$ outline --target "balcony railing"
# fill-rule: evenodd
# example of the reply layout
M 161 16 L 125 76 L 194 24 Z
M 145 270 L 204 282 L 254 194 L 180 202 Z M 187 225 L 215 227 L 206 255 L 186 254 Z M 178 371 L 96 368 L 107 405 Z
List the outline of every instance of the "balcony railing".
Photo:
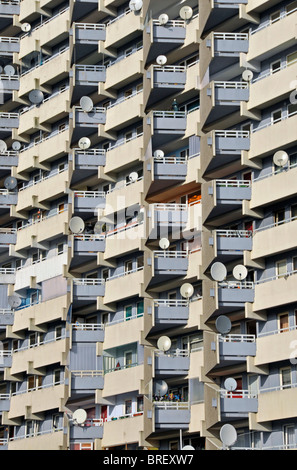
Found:
M 159 118 L 167 118 L 178 119 L 182 119 L 186 118 L 187 114 L 185 111 L 153 111 L 153 116 Z
M 167 352 L 156 350 L 155 352 L 155 356 L 160 357 L 189 357 L 190 355 L 190 351 L 187 349 L 178 349 L 178 348 L 175 350 L 171 350 Z
M 229 334 L 227 335 L 218 335 L 219 341 L 222 342 L 230 342 L 243 343 L 249 342 L 247 343 L 254 342 L 255 342 L 256 338 L 255 335 L 249 334 Z
M 153 406 L 156 408 L 167 410 L 182 410 L 191 408 L 189 402 L 182 402 L 164 401 L 153 401 Z
M 61 170 L 56 170 L 51 173 L 51 174 L 29 182 L 27 183 L 23 183 L 23 185 L 20 189 L 19 187 L 19 192 L 24 190 L 35 185 L 39 183 L 47 180 L 57 175 L 62 173 L 68 169 L 69 168 L 65 168 Z
M 241 390 L 229 391 L 221 388 L 220 393 L 221 398 L 248 398 L 246 399 L 256 398 L 258 397 L 258 393 L 257 392 L 253 392 L 249 390 Z
M 254 284 L 257 285 L 267 282 L 269 282 L 273 280 L 276 280 L 281 278 L 285 278 L 285 279 L 297 273 L 297 270 L 294 270 L 290 272 L 286 272 L 284 273 L 278 274 L 274 276 L 263 279 L 261 279 L 255 282 Z
M 59 56 L 63 54 L 64 52 L 69 51 L 70 48 L 65 46 L 64 48 L 63 48 L 57 53 L 51 56 L 46 59 L 41 61 L 33 67 L 26 71 L 21 73 L 21 75 L 22 77 L 30 73 L 38 68 L 54 59 Z
M 22 39 L 28 36 L 34 32 L 52 21 L 63 14 L 64 13 L 69 10 L 69 7 L 66 7 L 58 12 L 57 14 L 49 18 L 45 21 L 41 21 L 38 25 L 31 29 L 32 30 L 28 33 L 25 33 L 21 35 L 21 39 Z M 1 3 L 3 3 L 2 1 Z
M 103 375 L 103 370 L 71 370 L 71 372 L 72 376 L 82 378 L 90 377 L 93 378 L 102 377 Z
M 186 24 L 184 20 L 170 20 L 166 23 L 166 27 L 180 27 L 185 28 Z M 158 19 L 153 19 L 153 25 L 160 26 L 162 26 Z
M 104 328 L 104 324 L 101 323 L 97 324 L 79 323 L 78 322 L 72 324 L 72 328 L 77 331 L 94 331 L 103 330 Z
M 63 427 L 56 427 L 48 430 L 40 431 L 33 431 L 29 433 L 23 434 L 19 436 L 10 437 L 8 440 L 10 442 L 22 439 L 24 439 L 41 436 L 41 435 L 45 435 L 55 433 L 53 432 L 63 431 Z
M 251 187 L 251 181 L 247 180 L 216 180 L 216 186 L 221 187 L 237 187 L 235 188 L 244 187 Z
M 266 226 L 260 227 L 254 230 L 254 233 L 260 232 L 271 228 L 276 227 L 280 225 L 286 224 L 293 221 L 297 219 L 297 216 L 296 216 L 275 222 Z
M 104 285 L 105 281 L 104 279 L 92 278 L 77 278 L 73 279 L 73 284 L 76 285 L 83 286 L 87 286 Z
M 252 35 L 253 35 L 262 30 L 279 21 L 285 18 L 291 14 L 297 11 L 297 7 L 289 11 L 287 11 L 281 12 L 279 16 L 277 18 L 273 19 L 270 18 L 262 24 L 257 28 L 250 33 Z
M 107 281 L 123 277 L 130 274 L 140 271 L 144 270 L 144 268 L 143 266 L 134 269 L 125 271 L 118 274 L 107 277 L 106 280 Z
M 256 128 L 253 128 L 251 132 L 254 133 L 255 133 L 268 127 L 273 126 L 279 123 L 280 122 L 285 120 L 297 114 L 297 111 L 289 112 L 288 110 L 284 113 L 282 113 L 282 115 L 280 118 L 276 119 L 271 118 L 271 119 L 268 123 L 260 125 Z
M 249 86 L 247 82 L 240 82 L 222 81 L 214 81 L 214 85 L 216 88 L 229 89 L 240 89 L 240 90 L 249 88 Z
M 249 238 L 253 236 L 253 231 L 249 230 L 215 230 L 215 232 L 218 237 L 235 238 Z
M 173 259 L 180 258 L 187 258 L 188 256 L 188 252 L 186 251 L 154 251 L 154 257 L 157 258 L 171 258 L 169 259 L 175 258 Z
M 158 306 L 173 307 L 187 307 L 189 304 L 189 300 L 167 299 L 158 299 L 154 300 L 154 305 L 158 307 Z
M 41 214 L 39 219 L 33 220 L 32 221 L 22 225 L 22 226 L 17 228 L 17 232 L 18 231 L 22 230 L 28 227 L 36 224 L 53 217 L 59 214 L 63 213 L 68 209 L 61 209 L 59 210 L 58 208 L 50 214 L 46 216 L 42 216 L 42 214 Z
M 140 365 L 141 365 L 141 363 L 135 362 L 135 363 L 119 365 L 113 367 L 109 369 L 104 370 L 104 374 L 110 373 L 115 371 L 124 370 L 136 367 Z M 117 362 L 116 360 L 115 362 Z
M 214 35 L 214 39 L 217 40 L 232 40 L 237 41 L 241 40 L 245 41 L 249 39 L 249 34 L 245 33 L 223 33 L 215 32 Z
M 253 289 L 254 287 L 254 283 L 249 281 L 221 281 L 223 282 L 219 282 L 218 285 L 220 288 L 227 289 Z

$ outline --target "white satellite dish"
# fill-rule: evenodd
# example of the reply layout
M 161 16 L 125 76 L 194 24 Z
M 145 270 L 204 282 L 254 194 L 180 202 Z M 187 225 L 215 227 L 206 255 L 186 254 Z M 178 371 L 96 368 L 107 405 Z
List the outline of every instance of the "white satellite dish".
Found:
M 157 149 L 154 153 L 154 158 L 156 159 L 160 159 L 164 158 L 164 154 L 165 155 L 163 151 L 158 149 L 158 151 Z
M 244 81 L 250 82 L 253 78 L 253 72 L 250 70 L 246 70 L 242 73 L 242 77 Z
M 21 148 L 21 143 L 18 141 L 16 141 L 12 143 L 12 149 L 16 151 L 19 151 Z
M 5 75 L 11 76 L 15 75 L 15 69 L 12 65 L 8 65 L 4 67 L 4 71 Z
M 193 294 L 194 293 L 194 289 L 192 285 L 188 283 L 186 283 L 182 285 L 180 289 L 180 294 L 181 292 L 182 297 L 186 298 L 190 298 Z
M 40 104 L 44 99 L 44 95 L 42 91 L 35 89 L 36 90 L 32 90 L 29 94 L 29 100 L 34 104 Z
M 83 409 L 77 409 L 73 414 L 73 420 L 78 424 L 82 424 L 86 421 L 87 417 L 87 414 L 85 410 Z
M 137 216 L 137 220 L 138 224 L 142 223 L 144 220 L 145 213 L 144 212 L 144 208 L 141 208 Z
M 228 447 L 233 446 L 237 439 L 237 434 L 236 430 L 233 426 L 229 424 L 224 424 L 220 430 L 220 438 L 224 446 Z
M 187 445 L 181 448 L 183 449 L 180 450 L 191 450 L 189 451 L 194 450 L 196 449 L 194 447 L 190 445 Z
M 158 349 L 162 351 L 167 351 L 169 350 L 171 346 L 171 342 L 170 338 L 166 336 L 163 336 L 158 339 L 157 344 Z
M 24 32 L 28 32 L 31 31 L 31 25 L 28 23 L 23 23 L 21 26 L 21 30 Z
M 10 176 L 5 179 L 4 184 L 5 188 L 9 190 L 15 189 L 17 185 L 17 179 L 14 177 Z
M 193 11 L 191 7 L 189 6 L 185 6 L 181 8 L 179 13 L 181 18 L 185 20 L 189 20 L 193 15 Z
M 80 139 L 78 143 L 79 147 L 79 148 L 84 150 L 89 148 L 91 146 L 91 142 L 89 138 L 85 137 L 84 137 Z
M 7 145 L 5 141 L 1 140 L 0 141 L 0 154 L 5 153 L 7 150 Z
M 217 317 L 215 324 L 218 332 L 224 335 L 230 332 L 231 330 L 232 325 L 230 320 L 227 316 L 223 315 L 219 315 L 221 316 Z
M 76 234 L 81 233 L 84 231 L 85 225 L 83 220 L 79 217 L 73 217 L 70 221 L 69 223 L 69 227 L 72 233 Z
M 159 242 L 159 244 L 160 248 L 164 250 L 168 248 L 170 244 L 169 240 L 166 238 L 162 238 Z
M 235 391 L 237 387 L 237 382 L 234 378 L 230 377 L 226 379 L 225 378 L 224 384 L 224 388 L 229 391 Z
M 21 304 L 21 297 L 19 295 L 15 294 L 8 296 L 8 304 L 9 304 L 11 308 L 16 308 L 20 306 Z
M 165 13 L 164 13 L 160 15 L 158 19 L 159 23 L 159 24 L 164 25 L 169 21 L 169 16 Z
M 154 383 L 154 393 L 159 396 L 164 396 L 168 391 L 168 387 L 167 383 L 163 380 L 159 380 Z
M 161 65 L 165 65 L 167 62 L 167 57 L 164 55 L 159 55 L 156 59 L 157 64 L 163 66 Z
M 87 96 L 83 96 L 80 100 L 80 105 L 82 109 L 85 113 L 87 113 L 91 112 L 94 106 L 93 102 L 91 98 Z
M 280 150 L 282 151 L 279 151 L 274 154 L 273 161 L 276 166 L 284 167 L 288 162 L 289 158 L 288 154 L 284 151 Z
M 132 172 L 131 174 L 130 172 L 129 179 L 132 183 L 133 182 L 137 181 L 138 177 L 138 173 L 136 172 Z
M 247 268 L 243 265 L 238 265 L 234 267 L 233 271 L 233 275 L 235 279 L 239 280 L 243 280 L 247 277 L 248 273 L 248 272 Z
M 141 9 L 143 5 L 143 1 L 141 0 L 131 0 L 129 4 L 129 6 L 130 10 L 134 11 L 138 11 L 141 10 Z
M 210 271 L 212 278 L 216 281 L 222 281 L 226 278 L 227 272 L 227 270 L 223 263 L 217 262 L 215 262 L 212 266 Z

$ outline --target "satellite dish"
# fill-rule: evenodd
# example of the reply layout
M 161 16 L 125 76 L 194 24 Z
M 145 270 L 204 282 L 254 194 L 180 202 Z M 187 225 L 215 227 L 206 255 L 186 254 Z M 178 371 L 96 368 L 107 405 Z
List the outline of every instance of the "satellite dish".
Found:
M 144 208 L 141 208 L 137 216 L 137 220 L 138 224 L 142 223 L 144 220 Z
M 215 324 L 218 332 L 224 335 L 230 332 L 232 325 L 230 320 L 227 316 L 221 315 L 218 317 L 217 318 Z
M 35 89 L 36 90 L 32 90 L 29 94 L 29 100 L 34 104 L 40 104 L 43 100 L 44 99 L 44 95 L 42 91 Z
M 230 377 L 226 379 L 225 378 L 224 384 L 224 388 L 229 391 L 233 391 L 236 390 L 237 386 L 237 382 L 234 378 Z
M 0 154 L 5 153 L 7 150 L 7 145 L 5 141 L 1 140 L 0 141 Z
M 248 274 L 248 271 L 246 267 L 242 265 L 236 265 L 233 270 L 233 274 L 234 278 L 238 280 L 242 280 L 246 278 Z
M 21 304 L 21 297 L 19 295 L 15 294 L 8 296 L 8 304 L 9 304 L 11 308 L 16 308 L 20 306 Z
M 159 380 L 154 383 L 154 391 L 155 395 L 162 396 L 166 395 L 166 394 L 168 391 L 168 387 L 167 383 L 163 380 Z
M 141 10 L 141 9 L 143 5 L 143 1 L 141 0 L 131 0 L 129 4 L 129 6 L 130 10 L 134 11 L 138 11 Z
M 223 444 L 228 447 L 233 446 L 237 439 L 237 434 L 236 430 L 233 426 L 229 424 L 224 424 L 226 425 L 223 425 L 220 431 L 220 438 Z
M 288 154 L 284 151 L 280 150 L 282 151 L 279 151 L 274 154 L 273 161 L 276 166 L 284 167 L 287 163 L 289 158 Z
M 250 82 L 253 78 L 253 72 L 250 70 L 246 70 L 242 73 L 242 77 L 244 81 Z
M 83 232 L 85 227 L 84 221 L 79 217 L 73 217 L 70 221 L 69 223 L 69 227 L 72 233 L 78 234 Z
M 165 65 L 167 62 L 167 57 L 163 55 L 161 55 L 157 57 L 156 60 L 157 64 L 160 65 Z
M 169 16 L 165 13 L 161 14 L 158 19 L 158 20 L 161 25 L 165 25 L 169 20 Z
M 77 409 L 73 414 L 73 420 L 78 424 L 82 424 L 86 421 L 87 417 L 87 414 L 85 410 L 83 409 Z
M 87 149 L 91 146 L 91 142 L 89 138 L 85 137 L 84 137 L 80 139 L 78 143 L 80 149 Z
M 183 449 L 180 450 L 195 450 L 195 448 L 194 447 L 190 445 L 187 445 L 181 448 Z
M 12 65 L 8 65 L 4 67 L 4 73 L 9 76 L 13 76 L 15 73 L 15 69 Z
M 181 8 L 179 13 L 181 18 L 185 20 L 189 20 L 193 15 L 193 11 L 191 7 L 189 6 L 185 6 Z
M 181 292 L 182 297 L 186 298 L 190 298 L 193 294 L 194 293 L 194 289 L 192 285 L 188 283 L 186 283 L 182 285 L 180 289 L 180 294 Z
M 5 188 L 9 190 L 15 189 L 17 185 L 17 179 L 14 177 L 10 176 L 5 179 L 4 184 Z
M 94 106 L 93 102 L 91 98 L 87 96 L 83 96 L 80 101 L 80 105 L 84 112 L 88 113 L 91 112 Z
M 138 177 L 138 173 L 137 172 L 133 172 L 129 175 L 129 179 L 132 183 L 133 182 L 137 181 Z
M 163 336 L 159 338 L 157 344 L 158 349 L 162 351 L 167 351 L 169 350 L 171 346 L 171 342 L 170 338 L 166 336 Z
M 156 159 L 160 159 L 164 158 L 164 154 L 165 155 L 163 151 L 161 150 L 156 150 L 154 153 L 154 158 Z
M 29 32 L 31 29 L 31 25 L 28 23 L 23 23 L 21 26 L 21 30 L 24 32 Z
M 227 270 L 223 263 L 217 262 L 215 262 L 212 266 L 210 271 L 212 278 L 216 281 L 222 281 L 226 278 L 227 272 Z
M 169 240 L 165 238 L 162 238 L 159 242 L 159 244 L 160 248 L 164 250 L 168 248 L 170 244 Z
M 13 150 L 17 151 L 21 149 L 21 143 L 18 141 L 14 141 L 16 142 L 13 142 L 12 146 Z

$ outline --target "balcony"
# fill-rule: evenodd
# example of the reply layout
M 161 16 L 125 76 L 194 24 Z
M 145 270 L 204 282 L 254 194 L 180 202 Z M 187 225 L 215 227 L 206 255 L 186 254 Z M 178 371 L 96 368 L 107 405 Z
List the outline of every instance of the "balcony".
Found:
M 244 311 L 246 301 L 251 303 L 254 301 L 255 293 L 254 283 L 246 281 L 245 282 L 235 281 L 223 281 L 218 283 L 218 297 L 220 312 L 222 313 L 237 310 L 243 309 Z
M 295 218 L 290 218 L 280 222 L 261 227 L 255 230 L 253 238 L 253 249 L 251 253 L 251 260 L 258 260 L 263 261 L 266 257 L 283 252 L 291 250 L 294 250 L 295 246 L 294 242 L 297 225 L 297 222 Z M 277 244 L 274 242 L 278 240 Z
M 56 429 L 52 429 L 32 434 L 24 434 L 9 439 L 7 448 L 10 450 L 16 450 L 20 451 L 25 450 L 30 450 L 32 451 L 37 449 L 58 450 L 66 446 L 65 440 L 65 436 L 63 428 Z
M 71 383 L 72 395 L 76 395 L 89 393 L 93 393 L 97 390 L 103 390 L 104 384 L 103 371 L 97 370 L 71 370 Z
M 248 418 L 248 413 L 257 413 L 258 409 L 258 399 L 257 394 L 251 392 L 247 390 L 235 390 L 234 392 L 230 392 L 226 390 L 220 390 L 220 405 L 221 417 L 223 420 L 233 418 L 237 419 L 244 418 Z
M 76 439 L 74 440 L 82 439 L 86 440 L 97 439 L 102 439 L 103 437 L 103 420 L 99 419 L 87 419 L 84 424 L 79 426 L 71 426 L 70 431 L 70 439 Z
M 186 157 L 165 156 L 161 158 L 154 158 L 154 171 L 153 175 L 155 180 L 168 181 L 184 182 L 187 176 L 188 162 Z
M 99 209 L 103 209 L 105 206 L 105 193 L 101 191 L 74 191 L 73 195 L 74 197 L 74 211 L 79 214 L 84 213 L 89 213 L 96 214 Z
M 18 152 L 14 151 L 8 151 L 1 154 L 0 155 L 0 170 L 11 171 L 11 167 L 17 167 L 19 158 Z
M 186 251 L 174 251 L 166 250 L 164 251 L 154 251 L 154 276 L 156 277 L 155 282 L 168 280 L 176 276 L 185 276 L 187 273 L 189 263 L 188 254 Z
M 229 260 L 234 257 L 238 257 L 243 255 L 244 250 L 251 251 L 253 247 L 253 237 L 252 239 L 253 232 L 246 230 L 216 230 L 214 233 L 217 254 L 221 259 Z
M 143 413 L 140 413 L 140 416 L 126 415 L 120 416 L 116 418 L 112 418 L 108 419 L 104 422 L 104 433 L 102 441 L 102 447 L 105 448 L 122 445 L 129 443 L 141 442 L 142 437 L 141 437 L 144 430 L 144 418 Z
M 71 113 L 69 117 L 73 119 L 73 131 L 72 140 L 76 141 L 83 137 L 86 137 L 94 133 L 98 134 L 99 124 L 105 124 L 106 120 L 106 109 L 101 107 L 94 107 L 91 112 L 84 112 L 82 108 L 78 106 L 73 106 L 73 113 Z
M 169 430 L 176 429 L 176 430 L 183 429 L 188 429 L 191 417 L 190 407 L 189 403 L 185 402 L 166 402 L 158 401 L 153 403 L 155 418 L 155 429 L 162 430 L 171 429 Z
M 135 251 L 139 251 L 142 250 L 142 241 L 145 240 L 145 224 L 136 222 L 115 228 L 114 230 L 107 231 L 105 235 L 106 235 L 104 259 L 114 259 L 125 254 Z
M 159 299 L 154 301 L 154 324 L 157 329 L 175 327 L 182 325 L 183 326 L 187 324 L 189 317 L 189 304 L 187 300 L 177 300 Z
M 1 18 L 9 18 L 13 16 L 14 15 L 19 15 L 20 11 L 20 0 L 4 0 L 6 1 L 0 3 L 0 14 Z
M 17 230 L 12 228 L 0 228 L 0 252 L 5 251 L 3 250 L 8 250 L 10 245 L 15 245 L 16 243 L 17 234 Z
M 141 390 L 141 383 L 144 379 L 144 365 L 136 363 L 128 366 L 120 365 L 112 369 L 105 372 L 104 379 L 104 388 L 102 394 L 104 398 L 113 396 L 118 395 L 119 391 L 119 384 L 121 384 L 121 393 L 126 393 Z
M 98 43 L 101 41 L 105 41 L 106 37 L 106 28 L 105 24 L 91 23 L 74 23 L 73 34 L 73 39 L 75 50 L 75 60 L 78 64 L 85 56 L 98 52 Z
M 145 94 L 147 97 L 146 107 L 148 108 L 153 106 L 154 104 L 167 98 L 171 95 L 180 92 L 185 88 L 187 80 L 187 70 L 185 66 L 174 66 L 168 65 L 162 66 L 152 65 L 148 70 L 146 74 L 145 89 Z
M 86 270 L 86 265 L 90 265 L 88 264 L 91 263 L 92 267 L 97 265 L 97 257 L 99 252 L 105 252 L 105 236 L 96 234 L 92 235 L 86 234 L 80 235 L 74 235 L 70 244 L 72 251 L 72 257 L 71 262 L 70 269 L 74 269 L 77 271 L 81 266 L 83 270 Z
M 119 48 L 125 44 L 139 36 L 139 34 L 143 32 L 142 16 L 136 14 L 129 9 L 127 11 L 111 20 L 107 23 L 106 32 L 106 37 L 105 46 L 107 49 L 114 48 L 112 49 Z
M 120 57 L 111 63 L 106 69 L 106 73 L 105 90 L 113 89 L 117 90 L 127 85 L 127 84 L 142 78 L 143 49 L 142 45 L 135 49 L 136 51 Z
M 2 370 L 2 371 L 6 368 L 7 368 L 11 367 L 12 363 L 12 355 L 13 351 L 11 350 L 0 350 L 0 370 Z
M 14 52 L 15 53 L 18 53 L 20 49 L 20 41 L 18 37 L 0 37 L 0 54 L 3 56 L 12 56 Z
M 277 420 L 294 419 L 297 413 L 296 400 L 296 384 L 291 384 L 287 386 L 278 386 L 269 388 L 261 389 L 258 398 L 258 412 L 255 417 L 257 423 L 261 423 L 267 421 L 272 422 Z M 282 403 L 281 407 L 275 405 L 275 403 Z
M 159 148 L 167 144 L 172 141 L 176 140 L 180 138 L 185 134 L 187 127 L 187 116 L 186 112 L 180 111 L 152 111 L 149 115 L 147 122 L 151 125 L 152 147 L 155 148 Z
M 106 165 L 104 169 L 106 174 L 121 171 L 129 167 L 134 163 L 142 161 L 143 157 L 143 134 L 141 133 L 133 138 L 126 140 L 123 139 L 113 146 L 108 149 L 106 155 Z
M 142 108 L 143 97 L 142 90 L 133 93 L 127 97 L 122 98 L 116 101 L 107 108 L 106 115 L 106 121 L 104 131 L 108 133 L 118 131 L 134 123 L 138 122 L 141 117 L 143 117 Z
M 201 123 L 205 129 L 210 130 L 212 126 L 216 126 L 218 122 L 224 120 L 224 125 L 229 127 L 237 123 L 240 117 L 239 115 L 241 107 L 241 102 L 247 102 L 249 99 L 249 86 L 247 82 L 217 81 L 213 81 L 209 86 L 204 88 L 201 92 Z
M 249 0 L 206 0 L 199 9 L 199 25 L 201 34 L 206 32 L 211 29 L 215 29 L 219 24 L 229 20 L 233 17 L 238 16 L 239 14 L 240 5 L 247 5 Z
M 2 413 L 4 411 L 9 411 L 10 403 L 10 394 L 0 394 L 0 412 Z
M 177 230 L 183 230 L 186 226 L 188 222 L 188 204 L 166 204 L 154 204 L 150 206 L 151 208 L 150 216 L 151 218 L 151 227 L 152 231 L 163 232 L 167 234 L 172 231 L 173 232 Z
M 175 377 L 188 375 L 190 367 L 190 359 L 188 350 L 183 350 L 177 349 L 176 351 L 165 353 L 162 351 L 155 351 L 155 377 Z
M 5 94 L 12 94 L 13 91 L 17 91 L 19 88 L 19 76 L 17 75 L 9 75 L 1 74 L 0 76 L 2 89 Z M 0 6 L 1 8 L 1 3 Z
M 76 305 L 81 304 L 96 302 L 98 297 L 104 296 L 105 290 L 105 283 L 103 279 L 99 279 L 95 278 L 93 279 L 85 278 L 79 279 L 77 278 L 73 280 L 73 297 Z
M 18 129 L 19 125 L 19 113 L 7 113 L 3 112 L 1 113 L 0 114 L 0 133 L 4 138 L 7 134 L 7 136 L 11 134 L 11 129 Z
M 147 36 L 145 37 L 146 63 L 154 61 L 159 54 L 166 55 L 173 50 L 180 47 L 184 44 L 186 37 L 186 25 L 184 20 L 170 20 L 164 25 L 160 24 L 158 19 L 153 19 L 146 27 Z
M 245 362 L 248 355 L 255 357 L 257 348 L 255 335 L 231 334 L 226 335 L 218 335 L 220 362 L 220 368 L 232 364 L 237 364 L 240 362 Z
M 72 324 L 72 339 L 73 343 L 77 342 L 79 343 L 104 342 L 104 328 L 103 324 L 75 323 L 76 324 Z
M 10 309 L 0 309 L 0 328 L 6 327 L 8 325 L 13 325 L 14 319 L 14 312 Z
M 107 304 L 119 301 L 119 299 L 125 299 L 137 296 L 143 297 L 144 270 L 141 266 L 140 268 L 134 269 L 130 271 L 126 271 L 110 277 L 106 279 L 106 287 L 105 291 L 104 304 Z
M 297 295 L 295 287 L 296 281 L 296 271 L 292 271 L 284 274 L 278 275 L 257 281 L 255 284 L 255 300 L 253 306 L 253 311 L 256 312 L 280 306 L 284 306 L 297 301 Z
M 98 90 L 98 82 L 105 82 L 106 78 L 106 67 L 101 65 L 85 65 L 75 64 L 74 67 L 73 78 L 74 76 L 74 85 L 81 87 L 91 87 Z
M 277 328 L 276 330 L 274 325 L 278 324 L 276 319 L 269 329 L 267 328 L 260 332 L 257 337 L 257 353 L 254 359 L 253 364 L 257 367 L 265 366 L 268 364 L 275 364 L 281 361 L 286 361 L 297 353 L 295 349 L 296 333 L 296 325 L 289 326 L 284 328 Z M 295 356 L 293 362 L 296 362 Z
M 16 269 L 14 268 L 0 268 L 0 284 L 15 284 L 16 276 Z

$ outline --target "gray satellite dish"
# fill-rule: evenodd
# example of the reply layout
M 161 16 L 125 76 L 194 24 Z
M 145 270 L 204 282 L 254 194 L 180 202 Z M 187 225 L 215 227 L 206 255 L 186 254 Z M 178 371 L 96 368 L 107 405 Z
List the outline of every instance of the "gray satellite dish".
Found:
M 160 248 L 164 250 L 168 248 L 170 244 L 169 240 L 165 238 L 162 238 L 159 242 L 159 244 Z
M 193 294 L 194 293 L 194 289 L 192 285 L 188 283 L 186 283 L 182 285 L 180 289 L 180 294 L 181 292 L 182 297 L 186 298 L 190 298 Z
M 243 280 L 247 277 L 248 273 L 248 272 L 247 268 L 243 265 L 238 265 L 234 267 L 233 271 L 233 275 L 235 279 L 239 280 Z
M 166 64 L 167 62 L 167 57 L 164 55 L 160 55 L 156 58 L 156 62 L 158 65 L 162 65 L 161 66 Z
M 11 308 L 16 308 L 20 306 L 21 304 L 21 298 L 16 294 L 12 294 L 14 295 L 8 296 L 8 304 L 9 304 Z
M 13 150 L 17 151 L 21 149 L 21 143 L 18 141 L 14 141 L 16 142 L 13 142 L 12 146 Z
M 237 382 L 234 378 L 230 377 L 226 379 L 225 378 L 224 384 L 224 388 L 229 391 L 233 391 L 236 390 L 237 386 Z
M 10 176 L 5 179 L 4 184 L 5 188 L 9 190 L 15 189 L 17 185 L 17 179 L 14 177 Z
M 215 321 L 217 331 L 223 335 L 229 333 L 231 329 L 232 325 L 230 320 L 227 316 L 221 315 L 218 318 L 217 316 L 216 323 Z
M 91 142 L 89 138 L 85 137 L 84 137 L 80 139 L 78 144 L 80 149 L 87 149 L 91 146 Z
M 69 223 L 69 227 L 72 233 L 78 234 L 83 232 L 85 227 L 84 221 L 79 217 L 73 217 L 70 221 Z
M 181 8 L 179 13 L 181 18 L 185 20 L 189 20 L 193 15 L 193 11 L 191 7 L 189 6 L 185 6 Z
M 1 140 L 0 141 L 0 154 L 5 153 L 7 150 L 7 145 L 5 141 Z
M 129 6 L 130 10 L 134 11 L 138 11 L 141 10 L 141 9 L 143 5 L 143 1 L 141 0 L 131 0 L 129 4 Z
M 168 387 L 167 383 L 163 380 L 159 380 L 154 383 L 154 393 L 159 396 L 164 396 L 168 391 Z
M 244 81 L 250 82 L 253 78 L 253 72 L 250 70 L 246 70 L 242 73 L 242 77 Z
M 93 102 L 91 98 L 87 96 L 83 96 L 80 101 L 80 105 L 84 112 L 88 113 L 91 112 L 94 106 Z
M 156 159 L 160 159 L 164 158 L 164 152 L 161 150 L 156 150 L 154 153 L 154 158 Z
M 224 424 L 220 430 L 220 438 L 224 446 L 228 447 L 233 446 L 237 439 L 237 434 L 236 430 L 233 426 L 229 424 Z
M 44 95 L 42 91 L 35 89 L 36 90 L 32 90 L 29 94 L 29 100 L 34 104 L 40 104 L 43 100 L 44 99 Z
M 288 162 L 289 158 L 288 154 L 284 151 L 279 151 L 274 154 L 273 161 L 276 166 L 284 167 Z
M 159 24 L 164 25 L 169 21 L 169 16 L 165 13 L 164 13 L 160 15 L 158 19 L 159 23 Z
M 227 270 L 223 263 L 217 262 L 215 262 L 212 266 L 210 271 L 212 278 L 216 281 L 222 281 L 226 278 L 227 272 Z
M 8 65 L 4 67 L 4 73 L 9 76 L 13 76 L 15 73 L 15 69 L 12 65 Z
M 166 336 L 163 336 L 158 339 L 157 344 L 158 349 L 162 351 L 167 351 L 169 350 L 171 346 L 171 342 L 170 338 Z
M 31 25 L 28 23 L 23 23 L 21 26 L 21 30 L 24 32 L 29 32 L 31 29 Z
M 85 422 L 87 418 L 87 414 L 85 410 L 83 409 L 77 409 L 73 414 L 73 419 L 76 423 L 81 425 L 82 424 Z
M 136 172 L 132 172 L 131 174 L 130 172 L 129 179 L 132 183 L 133 182 L 137 181 L 138 177 L 138 173 Z

